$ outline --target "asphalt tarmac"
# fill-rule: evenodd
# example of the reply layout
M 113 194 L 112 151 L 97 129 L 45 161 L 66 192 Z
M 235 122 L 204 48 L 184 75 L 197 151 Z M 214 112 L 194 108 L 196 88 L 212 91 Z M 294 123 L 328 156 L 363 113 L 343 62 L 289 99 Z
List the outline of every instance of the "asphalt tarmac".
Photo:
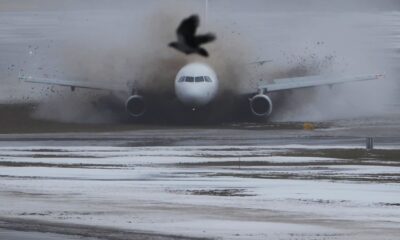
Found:
M 2 239 L 114 239 L 331 239 L 374 239 L 379 236 L 394 240 L 400 234 L 396 228 L 400 216 L 398 192 L 399 175 L 400 139 L 397 128 L 390 117 L 386 124 L 379 124 L 379 128 L 375 127 L 382 119 L 360 124 L 362 120 L 346 121 L 339 123 L 316 123 L 316 130 L 303 130 L 300 123 L 231 124 L 223 126 L 196 126 L 180 128 L 169 126 L 132 126 L 130 130 L 105 129 L 94 131 L 0 134 L 0 201 L 9 203 L 0 207 L 0 226 Z M 375 136 L 375 150 L 365 150 L 365 136 Z
M 20 240 L 80 240 L 78 239 L 94 240 L 94 238 L 83 238 L 80 236 L 74 236 L 57 234 L 47 233 L 34 232 L 22 231 L 17 231 L 5 229 L 0 229 L 0 239 L 7 240 L 17 239 Z

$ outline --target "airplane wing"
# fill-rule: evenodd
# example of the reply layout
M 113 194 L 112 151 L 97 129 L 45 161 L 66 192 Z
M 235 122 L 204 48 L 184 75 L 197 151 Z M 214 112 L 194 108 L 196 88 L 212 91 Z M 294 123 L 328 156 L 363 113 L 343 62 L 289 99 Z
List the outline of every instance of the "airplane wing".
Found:
M 41 84 L 48 85 L 54 85 L 70 87 L 72 91 L 76 88 L 82 88 L 100 90 L 122 91 L 126 91 L 128 87 L 127 85 L 121 84 L 114 84 L 98 82 L 84 81 L 75 81 L 58 79 L 44 78 L 35 77 L 29 76 L 19 76 L 19 80 L 21 80 L 25 82 Z
M 303 88 L 314 87 L 328 85 L 328 86 L 332 85 L 349 83 L 353 82 L 362 81 L 376 80 L 385 77 L 379 73 L 374 75 L 369 75 L 346 77 L 319 76 L 312 76 L 292 78 L 280 79 L 276 79 L 271 83 L 261 83 L 258 87 L 259 91 L 266 93 L 271 92 L 281 91 L 288 90 Z

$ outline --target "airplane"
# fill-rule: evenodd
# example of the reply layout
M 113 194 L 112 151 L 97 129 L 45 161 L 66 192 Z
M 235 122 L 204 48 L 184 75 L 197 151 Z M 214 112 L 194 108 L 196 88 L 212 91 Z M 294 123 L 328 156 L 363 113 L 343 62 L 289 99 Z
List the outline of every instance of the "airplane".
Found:
M 256 89 L 249 93 L 241 94 L 240 98 L 246 98 L 248 110 L 257 118 L 266 119 L 273 113 L 273 102 L 270 96 L 271 93 L 304 88 L 309 88 L 323 86 L 332 86 L 338 84 L 344 84 L 354 82 L 375 80 L 385 77 L 380 74 L 369 74 L 371 75 L 349 76 L 311 76 L 280 79 L 276 79 L 271 82 L 261 81 Z M 174 83 L 174 94 L 177 100 L 185 107 L 190 109 L 194 112 L 206 107 L 215 101 L 220 92 L 218 74 L 207 64 L 203 62 L 192 62 L 182 67 L 176 75 Z M 26 82 L 39 84 L 54 85 L 70 87 L 73 92 L 77 88 L 82 88 L 113 91 L 115 92 L 128 91 L 129 96 L 125 102 L 125 111 L 134 119 L 141 119 L 152 109 L 148 107 L 147 95 L 145 91 L 141 92 L 140 89 L 131 88 L 121 85 L 113 85 L 84 81 L 83 82 L 27 76 L 20 76 L 19 79 Z

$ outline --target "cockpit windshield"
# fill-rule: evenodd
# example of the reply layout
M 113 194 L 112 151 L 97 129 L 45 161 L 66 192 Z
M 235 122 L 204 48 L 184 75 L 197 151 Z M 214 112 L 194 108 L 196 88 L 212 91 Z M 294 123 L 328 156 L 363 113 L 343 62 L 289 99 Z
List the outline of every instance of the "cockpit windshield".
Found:
M 201 76 L 199 77 L 195 77 L 195 82 L 204 82 L 204 78 Z
M 196 82 L 194 83 L 207 82 L 212 82 L 211 78 L 207 76 L 201 76 L 193 77 L 185 76 L 181 76 L 183 77 L 179 78 L 178 82 L 188 82 L 192 83 Z

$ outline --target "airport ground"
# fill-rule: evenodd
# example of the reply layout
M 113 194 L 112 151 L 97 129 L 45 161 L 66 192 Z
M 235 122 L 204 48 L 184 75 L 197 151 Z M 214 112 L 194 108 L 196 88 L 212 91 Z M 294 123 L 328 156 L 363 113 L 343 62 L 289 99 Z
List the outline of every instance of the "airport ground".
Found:
M 0 201 L 5 204 L 0 205 L 0 238 L 5 239 L 240 239 L 395 239 L 399 236 L 400 213 L 399 176 L 400 144 L 398 115 L 385 118 L 349 120 L 315 124 L 315 130 L 304 130 L 302 123 L 270 123 L 260 124 L 242 123 L 211 126 L 164 127 L 151 125 L 93 126 L 92 131 L 84 131 L 87 125 L 56 125 L 63 131 L 42 133 L 33 131 L 0 134 Z M 365 137 L 375 137 L 375 150 L 365 151 Z M 34 126 L 41 130 L 41 125 L 34 121 Z

